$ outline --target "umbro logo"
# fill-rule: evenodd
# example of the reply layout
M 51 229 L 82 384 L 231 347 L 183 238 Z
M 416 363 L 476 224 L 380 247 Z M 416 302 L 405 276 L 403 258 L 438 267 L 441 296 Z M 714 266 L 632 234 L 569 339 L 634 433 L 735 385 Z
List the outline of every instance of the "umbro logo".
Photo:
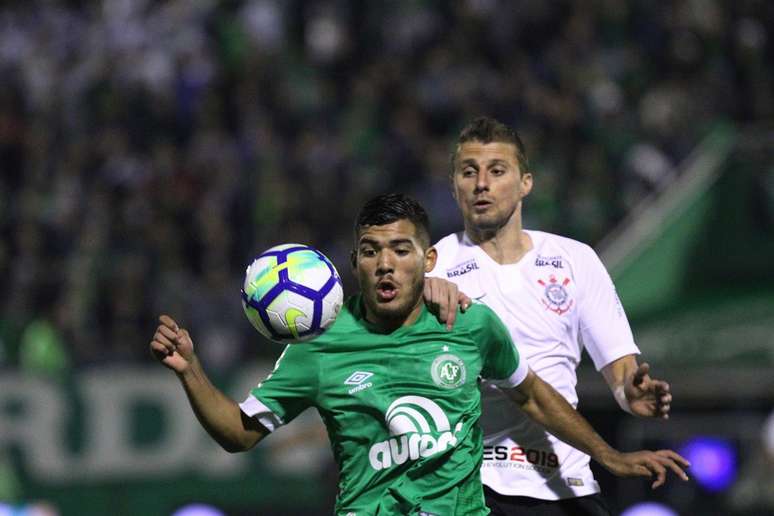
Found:
M 372 382 L 365 382 L 374 375 L 370 372 L 356 371 L 350 375 L 344 383 L 346 385 L 350 385 L 355 386 L 351 389 L 349 389 L 348 393 L 351 394 L 361 391 L 373 386 Z
M 370 372 L 356 371 L 344 382 L 347 385 L 358 385 L 362 383 L 374 374 Z

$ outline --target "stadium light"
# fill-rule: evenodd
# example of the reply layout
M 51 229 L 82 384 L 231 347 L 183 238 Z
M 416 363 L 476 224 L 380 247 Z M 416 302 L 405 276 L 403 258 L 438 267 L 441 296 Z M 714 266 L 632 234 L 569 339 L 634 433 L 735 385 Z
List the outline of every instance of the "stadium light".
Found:
M 620 514 L 622 516 L 679 516 L 678 512 L 667 506 L 659 503 L 651 502 L 644 503 L 639 503 L 630 507 Z
M 690 474 L 696 479 L 697 483 L 709 491 L 714 492 L 722 491 L 730 486 L 737 477 L 737 457 L 735 449 L 728 440 L 714 437 L 698 437 L 688 441 L 679 452 L 691 462 Z
M 204 504 L 189 504 L 176 510 L 171 516 L 226 516 L 224 512 L 212 506 Z

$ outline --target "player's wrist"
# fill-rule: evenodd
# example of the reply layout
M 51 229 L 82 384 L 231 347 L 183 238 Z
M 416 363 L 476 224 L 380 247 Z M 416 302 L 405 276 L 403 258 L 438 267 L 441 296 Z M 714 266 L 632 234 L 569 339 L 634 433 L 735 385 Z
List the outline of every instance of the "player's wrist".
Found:
M 596 453 L 590 455 L 593 459 L 609 471 L 614 472 L 616 469 L 616 465 L 621 462 L 623 455 L 621 452 L 609 446 L 605 448 Z
M 175 370 L 175 372 L 181 381 L 189 381 L 197 377 L 202 370 L 201 365 L 196 355 L 192 353 L 190 357 L 186 357 L 186 364 L 180 368 Z
M 623 384 L 619 384 L 613 388 L 613 394 L 620 408 L 624 411 L 630 414 L 633 414 L 629 400 L 626 393 L 626 390 Z

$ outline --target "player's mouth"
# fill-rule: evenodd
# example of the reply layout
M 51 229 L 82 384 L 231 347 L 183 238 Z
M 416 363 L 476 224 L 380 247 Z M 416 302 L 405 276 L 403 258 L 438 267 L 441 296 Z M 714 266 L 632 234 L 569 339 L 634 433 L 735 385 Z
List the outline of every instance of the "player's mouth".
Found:
M 376 285 L 376 290 L 377 300 L 381 302 L 388 302 L 392 300 L 397 296 L 398 290 L 397 285 L 393 282 L 389 280 L 380 280 Z
M 492 201 L 484 199 L 478 199 L 480 200 L 476 200 L 473 204 L 474 210 L 477 212 L 481 212 L 485 211 L 491 206 L 494 204 Z

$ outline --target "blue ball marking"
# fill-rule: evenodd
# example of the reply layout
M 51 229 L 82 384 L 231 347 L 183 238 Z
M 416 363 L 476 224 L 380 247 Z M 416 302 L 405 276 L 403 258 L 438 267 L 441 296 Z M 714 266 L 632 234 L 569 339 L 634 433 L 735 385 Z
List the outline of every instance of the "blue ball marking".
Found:
M 263 324 L 270 334 L 272 339 L 281 341 L 294 340 L 291 336 L 278 333 L 271 324 L 267 311 L 268 307 L 283 291 L 290 291 L 308 299 L 313 302 L 313 311 L 311 324 L 309 329 L 298 333 L 299 338 L 320 334 L 324 331 L 320 326 L 322 321 L 323 299 L 337 284 L 342 285 L 342 281 L 332 263 L 320 252 L 315 248 L 303 245 L 297 245 L 286 249 L 267 251 L 257 256 L 254 260 L 269 256 L 277 258 L 275 267 L 287 262 L 291 254 L 304 251 L 314 253 L 319 260 L 323 262 L 330 272 L 330 277 L 318 291 L 293 281 L 289 277 L 288 267 L 278 271 L 278 282 L 260 299 L 251 298 L 242 290 L 242 298 L 245 304 L 257 312 Z

